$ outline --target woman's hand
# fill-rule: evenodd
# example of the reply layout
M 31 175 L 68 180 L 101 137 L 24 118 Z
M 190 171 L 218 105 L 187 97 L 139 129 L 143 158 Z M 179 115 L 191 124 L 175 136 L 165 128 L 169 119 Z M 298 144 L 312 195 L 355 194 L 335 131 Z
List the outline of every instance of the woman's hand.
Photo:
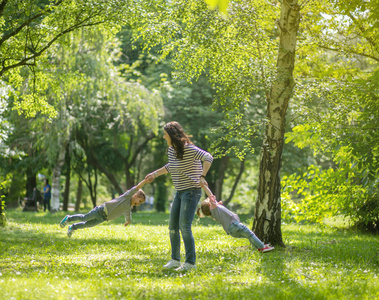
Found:
M 156 176 L 155 175 L 153 171 L 152 173 L 150 173 L 145 176 L 145 180 L 149 183 L 150 183 L 154 180 Z
M 199 183 L 200 187 L 207 186 L 208 186 L 208 184 L 204 177 L 200 177 L 200 179 Z

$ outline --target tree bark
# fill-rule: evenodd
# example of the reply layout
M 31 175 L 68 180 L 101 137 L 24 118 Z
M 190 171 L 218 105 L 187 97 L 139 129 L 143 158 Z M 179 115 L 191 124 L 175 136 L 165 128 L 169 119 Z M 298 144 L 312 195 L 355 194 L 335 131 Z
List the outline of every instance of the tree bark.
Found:
M 132 156 L 131 153 L 132 153 L 133 135 L 131 138 L 131 142 L 129 150 L 127 154 L 123 159 L 126 178 L 126 184 L 127 190 L 135 185 L 135 176 L 132 175 L 131 168 L 136 165 L 136 161 L 139 153 L 145 148 L 149 141 L 155 137 L 156 136 L 154 133 L 150 133 L 150 134 L 146 136 L 145 140 L 134 149 L 133 154 Z
M 256 203 L 253 230 L 260 239 L 266 243 L 270 243 L 274 245 L 284 246 L 281 230 L 281 204 L 280 195 L 281 189 L 279 173 L 281 166 L 285 127 L 285 117 L 289 101 L 292 95 L 294 86 L 293 72 L 295 61 L 296 44 L 300 18 L 300 7 L 297 0 L 288 0 L 281 3 L 281 16 L 278 24 L 280 33 L 279 38 L 279 46 L 277 64 L 277 72 L 276 77 L 271 86 L 270 92 L 267 98 L 267 121 L 260 162 L 258 190 L 258 197 Z
M 60 210 L 60 180 L 61 170 L 63 165 L 65 161 L 65 157 L 67 145 L 69 143 L 70 135 L 68 133 L 64 140 L 60 149 L 56 163 L 53 169 L 52 182 L 52 188 L 51 195 L 52 193 L 51 202 L 51 212 L 56 212 Z
M 78 185 L 76 197 L 75 207 L 75 211 L 79 211 L 80 207 L 82 194 L 83 182 L 81 178 L 79 176 Z
M 226 169 L 228 165 L 230 158 L 229 156 L 223 156 L 221 159 L 218 169 L 218 176 L 216 180 L 215 181 L 215 189 L 214 193 L 217 199 L 221 200 L 222 198 L 222 192 L 223 184 L 225 176 Z
M 36 172 L 34 171 L 32 167 L 28 167 L 26 171 L 27 180 L 26 181 L 26 197 L 31 198 L 32 198 L 33 194 L 33 189 L 36 188 L 37 188 Z
M 116 190 L 119 195 L 122 195 L 124 192 L 120 185 L 119 184 L 115 176 L 102 165 L 101 165 L 93 153 L 91 160 L 91 163 L 101 172 L 106 175 L 106 176 L 108 179 L 112 184 Z
M 63 203 L 63 211 L 68 211 L 69 196 L 70 188 L 70 182 L 71 166 L 70 161 L 71 163 L 69 148 L 69 144 L 67 145 L 66 154 L 66 164 L 67 168 L 65 185 L 65 189 Z

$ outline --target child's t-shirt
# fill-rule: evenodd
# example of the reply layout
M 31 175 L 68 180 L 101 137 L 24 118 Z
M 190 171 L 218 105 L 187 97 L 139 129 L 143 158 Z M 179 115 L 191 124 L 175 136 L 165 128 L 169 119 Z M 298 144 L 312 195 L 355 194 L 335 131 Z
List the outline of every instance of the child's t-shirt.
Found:
M 137 190 L 135 186 L 117 198 L 105 203 L 104 204 L 107 214 L 107 220 L 110 220 L 115 219 L 123 215 L 125 216 L 125 221 L 127 222 L 131 222 L 131 213 L 132 215 L 131 206 L 131 200 L 132 196 L 137 192 Z
M 240 222 L 238 215 L 234 213 L 229 210 L 224 206 L 219 204 L 216 208 L 210 210 L 212 218 L 223 226 L 223 228 L 228 235 L 229 233 L 229 225 L 233 222 L 235 221 Z

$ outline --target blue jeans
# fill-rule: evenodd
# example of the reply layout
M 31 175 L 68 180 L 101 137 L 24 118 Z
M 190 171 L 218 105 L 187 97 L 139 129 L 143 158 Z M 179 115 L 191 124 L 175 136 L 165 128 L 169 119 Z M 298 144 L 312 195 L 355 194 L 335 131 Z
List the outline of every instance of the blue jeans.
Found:
M 50 196 L 46 195 L 45 194 L 43 203 L 44 207 L 44 210 L 45 212 L 47 207 L 48 211 L 52 210 L 50 209 L 50 205 L 51 195 Z
M 171 247 L 172 253 L 171 258 L 180 262 L 180 237 L 179 230 L 180 230 L 184 243 L 186 255 L 186 262 L 194 265 L 196 261 L 195 246 L 194 238 L 191 229 L 192 223 L 197 206 L 201 196 L 201 188 L 194 188 L 181 191 L 177 191 L 173 202 L 170 214 L 169 227 Z
M 240 222 L 236 221 L 235 221 L 230 224 L 228 229 L 231 236 L 238 238 L 247 238 L 250 242 L 252 246 L 258 249 L 264 248 L 264 243 L 261 241 L 259 239 L 249 228 Z
M 72 227 L 74 230 L 91 227 L 95 226 L 107 220 L 107 216 L 105 212 L 104 211 L 104 206 L 96 206 L 96 207 L 86 214 L 79 214 L 73 215 L 68 217 L 68 222 L 83 221 L 72 225 Z

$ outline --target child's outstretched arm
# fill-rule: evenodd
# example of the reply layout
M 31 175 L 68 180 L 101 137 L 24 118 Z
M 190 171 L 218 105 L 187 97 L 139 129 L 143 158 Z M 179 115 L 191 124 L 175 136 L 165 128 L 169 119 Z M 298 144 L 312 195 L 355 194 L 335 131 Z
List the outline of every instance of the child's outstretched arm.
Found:
M 143 180 L 139 183 L 138 184 L 136 187 L 137 190 L 142 188 L 146 183 L 150 183 L 153 181 L 149 179 L 145 179 Z
M 205 192 L 209 198 L 214 197 L 214 196 L 211 190 L 210 190 L 208 186 L 204 185 L 203 188 L 205 191 Z
M 210 209 L 213 209 L 217 207 L 218 203 L 216 200 L 215 194 L 214 196 L 212 192 L 209 188 L 207 188 L 209 187 L 204 185 L 203 187 L 207 195 L 210 200 Z

